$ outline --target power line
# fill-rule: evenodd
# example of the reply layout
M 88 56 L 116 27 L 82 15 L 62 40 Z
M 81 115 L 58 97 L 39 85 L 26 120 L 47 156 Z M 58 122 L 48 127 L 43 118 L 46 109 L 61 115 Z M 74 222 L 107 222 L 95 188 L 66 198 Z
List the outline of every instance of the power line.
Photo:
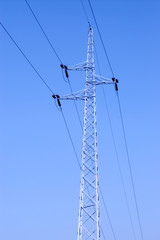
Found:
M 120 113 L 122 126 L 123 130 L 124 140 L 125 140 L 125 144 L 127 155 L 128 162 L 129 168 L 131 179 L 132 185 L 134 196 L 136 208 L 137 214 L 140 230 L 142 240 L 143 240 L 143 235 L 141 223 L 140 218 L 139 210 L 137 200 L 135 189 L 133 178 L 132 170 L 130 161 L 128 148 L 126 136 L 125 131 L 123 119 L 121 108 L 119 97 L 117 92 L 119 109 Z M 102 37 L 97 21 L 91 4 L 90 0 L 88 0 L 91 11 L 97 28 L 100 38 L 102 45 L 104 49 L 105 54 L 113 76 L 114 78 L 114 74 L 113 69 L 106 50 Z
M 32 14 L 40 28 L 45 37 L 49 44 L 51 48 L 62 65 L 62 61 L 59 56 L 52 44 L 43 28 L 35 14 L 32 8 L 28 2 L 29 1 L 25 0 L 26 3 Z M 62 108 L 60 108 L 60 110 L 62 114 L 63 119 L 67 130 L 67 132 L 69 136 L 73 150 L 75 154 L 77 162 L 81 170 L 81 167 L 78 157 L 73 141 L 69 129 L 65 116 L 62 110 Z M 82 126 L 82 125 L 79 114 L 77 106 L 75 100 L 74 102 L 75 106 L 78 117 L 78 118 L 80 122 L 81 128 Z M 68 82 L 70 87 L 71 93 L 73 93 L 70 81 L 68 79 Z M 62 71 L 63 78 L 64 80 L 64 76 Z
M 117 162 L 120 175 L 122 185 L 124 193 L 126 204 L 130 220 L 132 231 L 134 239 L 136 239 L 135 234 L 134 225 L 133 227 L 133 222 L 131 214 L 131 211 L 129 205 L 127 194 L 124 182 L 122 171 L 119 159 L 117 148 L 114 135 L 112 125 L 110 116 L 108 106 L 106 100 L 106 95 L 104 95 L 104 87 L 103 90 L 103 94 L 105 99 L 105 103 L 108 116 L 110 128 L 113 141 L 114 148 L 115 150 L 116 158 Z
M 24 53 L 22 50 L 10 34 L 1 22 L 0 23 L 0 24 L 4 30 L 7 34 L 18 49 L 26 60 L 42 81 L 52 94 L 54 94 L 52 90 L 45 81 L 40 74 L 33 65 L 28 58 Z M 68 133 L 72 146 L 77 160 L 78 164 L 81 170 L 81 165 L 80 165 L 76 150 L 71 136 L 66 120 L 65 116 L 62 110 L 62 108 L 60 108 L 60 110 L 62 114 L 63 119 Z
M 27 0 L 25 0 L 26 3 L 32 14 L 40 28 L 49 44 L 57 58 L 62 65 L 62 61 L 57 52 L 53 46 L 53 45 L 49 39 L 47 35 L 39 21 L 30 5 Z
M 49 39 L 45 31 L 44 30 L 44 29 L 36 16 L 32 8 L 28 2 L 29 1 L 25 0 L 26 3 L 32 14 L 40 28 L 45 37 L 49 44 L 51 48 L 62 65 L 62 61 L 57 52 L 53 46 L 53 45 Z M 62 115 L 67 131 L 73 148 L 76 158 L 78 164 L 81 170 L 81 167 L 78 157 L 74 144 L 72 139 L 71 134 L 69 130 L 67 122 L 64 114 L 62 110 L 62 108 L 60 108 Z M 78 117 L 78 118 L 80 122 L 81 128 L 82 126 L 82 125 L 79 114 L 77 106 L 75 100 L 74 102 L 75 106 Z M 68 80 L 69 85 L 71 92 L 72 93 L 73 93 L 70 81 Z M 64 79 L 64 74 L 63 77 Z M 62 73 L 63 75 L 63 72 Z
M 133 222 L 131 214 L 131 210 L 130 210 L 128 198 L 124 182 L 122 171 L 119 158 L 117 147 L 114 134 L 112 124 L 110 115 L 108 106 L 106 96 L 104 89 L 104 87 L 102 84 L 102 90 L 105 104 L 106 110 L 108 116 L 110 129 L 113 142 L 114 149 L 115 151 L 116 158 L 118 166 L 120 177 L 122 185 L 125 198 L 127 208 L 130 221 L 133 235 L 134 239 L 136 239 L 135 232 L 133 224 Z M 100 76 L 101 74 L 101 73 L 98 57 L 95 45 L 94 48 L 95 46 L 95 51 L 97 63 L 98 68 L 99 72 Z
M 72 87 L 68 73 L 67 72 L 67 76 L 66 74 L 67 81 L 64 76 L 63 69 L 62 70 L 62 76 L 64 81 L 69 84 L 70 91 L 72 95 L 74 95 Z M 74 100 L 73 98 L 75 108 L 79 122 L 83 133 L 83 127 L 82 123 L 78 109 L 76 102 L 75 98 Z
M 44 29 L 39 21 L 32 8 L 28 2 L 29 1 L 25 0 L 26 3 L 32 14 L 40 28 L 45 37 L 54 53 L 59 60 L 62 65 L 62 61 L 59 56 L 57 52 L 53 46 L 53 45 L 49 39 Z M 79 113 L 76 102 L 75 101 L 74 99 L 74 103 L 77 115 L 82 129 L 83 129 L 79 114 Z M 68 82 L 69 84 L 70 90 L 73 95 L 73 92 L 71 84 L 68 78 L 67 84 Z M 63 72 L 62 70 L 63 79 L 65 80 L 63 73 Z
M 111 220 L 108 210 L 106 204 L 102 191 L 100 187 L 99 187 L 102 198 L 102 199 L 106 213 L 108 218 L 111 229 L 114 239 L 115 240 L 116 240 L 116 236 L 115 233 Z
M 10 34 L 1 22 L 0 23 L 0 24 L 4 30 L 7 34 L 18 49 L 27 61 L 29 64 L 33 69 L 39 77 L 49 90 L 52 94 L 54 94 L 52 90 L 45 81 L 40 74 L 33 65 L 28 58 L 24 53 L 22 50 Z M 80 165 L 78 157 L 76 151 L 71 135 L 66 121 L 65 116 L 62 110 L 62 107 L 61 110 L 62 115 L 67 131 L 72 145 L 77 161 L 80 168 L 81 170 L 81 165 Z
M 83 1 L 84 0 L 80 0 L 81 2 L 82 7 L 87 21 L 89 25 L 90 26 L 91 26 L 90 23 L 89 18 L 84 6 Z
M 64 114 L 62 109 L 61 107 L 61 111 L 64 122 L 69 136 L 72 147 L 75 154 L 76 159 L 79 167 L 81 170 L 81 165 L 76 151 L 73 140 L 72 139 L 71 135 L 67 122 Z
M 137 199 L 135 188 L 135 184 L 134 183 L 132 169 L 131 165 L 129 152 L 128 147 L 126 135 L 125 130 L 123 118 L 121 106 L 119 96 L 117 91 L 117 96 L 119 109 L 121 121 L 123 133 L 125 144 L 126 151 L 127 155 L 127 158 L 129 169 L 131 180 L 133 191 L 135 202 L 137 215 L 138 217 L 138 219 L 140 230 L 142 240 L 144 239 L 143 234 L 141 222 L 139 210 Z
M 105 235 L 101 226 L 100 227 L 104 240 L 107 240 Z
M 22 50 L 17 43 L 13 38 L 11 35 L 2 23 L 0 21 L 0 24 L 3 29 L 7 34 L 14 44 L 18 49 L 23 56 L 32 68 L 36 73 L 41 80 L 52 94 L 53 94 L 53 92 L 51 88 L 50 87 L 43 78 L 40 74 L 36 69 L 34 66 Z
M 35 68 L 28 58 L 24 53 L 22 50 L 10 34 L 1 22 L 0 23 L 0 24 L 4 30 L 7 34 L 18 49 L 27 61 L 29 64 L 39 77 L 49 90 L 52 94 L 54 94 L 52 90 L 45 81 L 40 74 Z M 73 142 L 68 126 L 63 112 L 61 107 L 61 111 L 64 122 L 69 136 L 74 152 L 79 166 L 81 168 L 78 158 Z
M 114 78 L 114 74 L 112 66 L 107 52 L 106 48 L 104 44 L 100 30 L 95 16 L 92 6 L 90 0 L 88 0 L 89 5 L 94 19 L 98 32 L 102 45 L 107 59 L 111 72 Z
M 82 130 L 83 132 L 83 128 L 80 116 L 76 102 L 75 98 L 74 100 L 74 103 L 77 115 L 79 122 Z M 69 83 L 70 90 L 73 96 L 73 92 L 72 87 L 69 79 L 68 83 Z

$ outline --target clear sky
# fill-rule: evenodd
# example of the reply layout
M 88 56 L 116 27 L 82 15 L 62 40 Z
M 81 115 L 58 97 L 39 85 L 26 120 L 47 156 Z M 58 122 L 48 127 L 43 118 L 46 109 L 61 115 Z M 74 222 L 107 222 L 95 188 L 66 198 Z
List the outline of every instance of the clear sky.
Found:
M 57 109 L 50 93 L 8 37 L 0 26 L 0 109 L 1 113 L 0 122 L 0 240 L 49 240 L 58 239 L 75 240 L 77 236 L 80 172 L 74 154 L 61 114 Z M 91 0 L 103 39 L 106 47 L 116 76 L 119 80 L 119 90 L 136 191 L 142 225 L 144 240 L 160 240 L 160 235 L 160 96 L 159 92 L 160 84 L 160 2 L 155 0 L 103 0 L 99 1 Z M 28 0 L 64 64 L 69 66 L 77 63 L 86 60 L 88 25 L 81 4 L 80 0 L 40 0 Z M 62 95 L 70 93 L 69 86 L 63 80 L 59 63 L 30 12 L 24 0 L 0 0 L 0 19 L 10 33 L 56 94 Z M 133 240 L 133 238 L 118 169 L 101 87 L 97 87 L 97 109 L 99 168 L 100 183 L 117 239 L 118 240 Z M 105 90 L 119 156 L 125 182 L 137 240 L 141 240 L 139 230 L 128 167 L 116 95 L 113 87 L 105 86 Z M 82 134 L 75 110 L 73 102 L 63 102 L 62 106 L 80 160 L 81 158 Z M 88 0 L 84 0 L 84 4 L 94 30 L 95 45 L 102 75 L 110 78 L 111 74 L 104 53 L 89 7 Z M 86 74 L 70 72 L 70 78 L 74 91 L 84 88 Z M 113 240 L 113 237 L 101 198 L 100 197 L 101 217 L 101 224 L 107 239 Z M 83 102 L 78 102 L 78 107 L 83 121 Z M 97 66 L 96 71 L 99 75 Z

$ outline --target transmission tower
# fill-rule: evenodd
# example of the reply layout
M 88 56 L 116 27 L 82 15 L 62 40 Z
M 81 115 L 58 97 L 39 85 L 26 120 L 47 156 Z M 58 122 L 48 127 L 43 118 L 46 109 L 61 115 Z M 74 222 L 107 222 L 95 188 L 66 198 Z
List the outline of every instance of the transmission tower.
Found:
M 98 161 L 97 142 L 96 103 L 96 93 L 95 89 L 96 85 L 107 84 L 114 84 L 117 89 L 117 80 L 113 78 L 109 79 L 99 76 L 95 75 L 94 47 L 93 31 L 92 27 L 89 27 L 88 38 L 87 61 L 70 67 L 63 65 L 60 66 L 65 70 L 66 77 L 69 79 L 68 70 L 82 71 L 86 71 L 86 80 L 85 89 L 81 91 L 62 97 L 55 95 L 52 97 L 56 98 L 60 107 L 60 100 L 64 100 L 68 99 L 73 100 L 85 100 L 84 113 L 83 140 L 82 155 L 81 175 L 80 190 L 79 216 L 78 225 L 78 233 L 77 240 L 100 240 L 100 219 L 99 196 L 99 191 L 98 168 Z
M 100 216 L 99 207 L 99 193 L 98 170 L 98 164 L 97 141 L 96 118 L 96 109 L 95 86 L 95 73 L 94 54 L 93 31 L 91 27 L 89 31 L 88 41 L 87 60 L 86 79 L 85 98 L 84 117 L 83 138 L 82 161 L 81 179 L 80 188 L 80 201 L 79 210 L 78 233 L 78 240 L 92 239 L 99 240 L 100 238 L 100 225 L 99 220 Z

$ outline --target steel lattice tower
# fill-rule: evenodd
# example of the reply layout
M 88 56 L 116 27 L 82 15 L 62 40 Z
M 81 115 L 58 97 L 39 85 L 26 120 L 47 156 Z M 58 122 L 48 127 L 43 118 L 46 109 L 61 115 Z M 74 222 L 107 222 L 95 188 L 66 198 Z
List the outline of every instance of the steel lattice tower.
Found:
M 83 138 L 82 161 L 80 192 L 79 218 L 78 227 L 78 240 L 88 240 L 86 239 L 99 240 L 100 238 L 100 228 L 99 219 L 100 215 L 99 210 L 99 197 L 98 166 L 97 141 L 96 116 L 96 107 L 95 84 L 95 75 L 94 52 L 93 34 L 93 30 L 91 27 L 89 30 L 88 42 L 87 59 L 86 79 L 85 98 L 84 117 Z
M 96 75 L 95 74 L 94 51 L 93 29 L 90 27 L 89 29 L 88 38 L 87 61 L 78 64 L 70 67 L 61 64 L 61 68 L 65 70 L 66 78 L 69 80 L 68 70 L 82 71 L 86 71 L 86 80 L 85 89 L 69 95 L 62 97 L 58 95 L 53 95 L 53 97 L 57 99 L 59 107 L 60 105 L 61 107 L 60 100 L 85 100 L 84 113 L 83 140 L 82 157 L 81 175 L 80 192 L 79 214 L 78 227 L 78 235 L 77 240 L 100 240 L 100 220 L 99 197 L 99 191 L 98 168 L 97 138 L 96 119 L 96 93 L 95 89 L 96 85 L 107 84 L 115 84 L 117 90 L 117 81 L 115 78 L 109 79 Z

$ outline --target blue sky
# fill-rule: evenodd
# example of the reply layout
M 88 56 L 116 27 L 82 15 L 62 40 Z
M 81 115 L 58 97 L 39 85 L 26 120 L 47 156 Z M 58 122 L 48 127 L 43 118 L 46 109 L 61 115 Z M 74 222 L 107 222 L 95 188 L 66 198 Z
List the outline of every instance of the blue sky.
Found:
M 4 240 L 63 239 L 71 240 L 76 238 L 77 233 L 80 173 L 70 141 L 61 115 L 55 105 L 50 93 L 37 76 L 3 30 L 0 27 L 0 76 L 1 80 L 0 95 L 0 108 L 1 112 L 0 127 L 0 239 Z M 159 66 L 160 54 L 160 31 L 159 27 L 160 19 L 160 2 L 155 0 L 126 1 L 128 0 L 98 1 L 92 0 L 91 2 L 116 76 L 119 80 L 119 90 L 136 190 L 144 236 L 144 240 L 160 240 L 159 224 L 160 220 L 160 173 L 160 125 L 160 96 L 159 92 L 160 84 L 159 78 L 160 74 Z M 48 0 L 30 0 L 29 2 L 62 60 L 67 66 L 86 60 L 88 26 L 80 1 Z M 63 80 L 58 60 L 51 50 L 24 1 L 0 0 L 0 19 L 13 37 L 56 94 L 63 95 L 69 93 L 69 86 Z M 100 182 L 116 235 L 118 240 L 133 239 L 118 169 L 101 87 L 97 87 L 97 113 L 98 135 L 99 167 Z M 122 169 L 133 219 L 137 240 L 141 239 L 139 231 L 128 167 L 117 101 L 113 87 L 105 86 L 106 94 Z M 75 111 L 73 102 L 63 102 L 62 106 L 80 159 L 81 158 L 82 136 L 81 129 Z M 110 78 L 111 75 L 97 31 L 89 7 L 88 2 L 84 0 L 84 4 L 94 30 L 94 38 L 102 75 Z M 70 72 L 70 79 L 74 90 L 84 89 L 85 74 Z M 102 201 L 100 198 L 101 216 L 101 224 L 107 239 L 113 239 Z M 83 102 L 78 102 L 78 107 L 83 121 Z M 98 69 L 96 65 L 96 73 Z

